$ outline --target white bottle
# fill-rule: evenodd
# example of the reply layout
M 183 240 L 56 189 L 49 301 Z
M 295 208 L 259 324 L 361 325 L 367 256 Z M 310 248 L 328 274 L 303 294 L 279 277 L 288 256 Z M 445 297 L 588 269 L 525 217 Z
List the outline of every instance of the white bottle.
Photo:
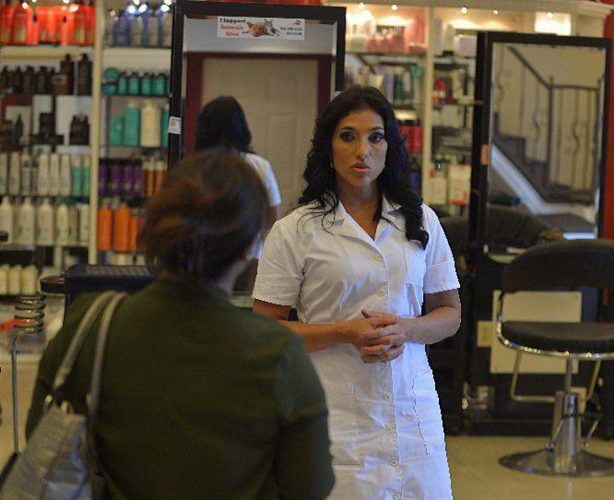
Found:
M 60 193 L 60 156 L 56 153 L 50 154 L 49 167 L 48 196 L 58 196 Z
M 73 203 L 68 208 L 69 233 L 68 236 L 68 245 L 75 246 L 79 244 L 79 216 L 77 208 Z
M 9 158 L 7 153 L 0 153 L 0 195 L 4 195 L 8 194 L 8 184 Z
M 50 155 L 46 153 L 41 153 L 38 158 L 37 181 L 37 194 L 40 196 L 47 196 L 49 193 L 49 171 Z
M 89 208 L 89 204 L 86 203 L 79 206 L 79 243 L 82 245 L 87 245 L 89 240 L 89 229 L 90 225 L 89 216 L 90 211 Z
M 35 295 L 37 291 L 37 285 L 38 271 L 35 265 L 29 265 L 24 268 L 21 273 L 21 289 L 20 293 L 23 295 Z
M 19 243 L 26 245 L 34 245 L 35 227 L 35 210 L 30 198 L 26 196 L 19 210 L 19 214 L 18 218 L 19 224 L 18 228 L 19 236 Z
M 153 47 L 160 46 L 160 23 L 158 17 L 158 11 L 154 11 L 152 9 L 147 21 L 147 45 Z
M 72 187 L 71 182 L 71 157 L 66 154 L 61 155 L 60 170 L 59 193 L 62 196 L 70 196 Z
M 68 209 L 65 203 L 63 201 L 57 208 L 55 216 L 55 225 L 56 229 L 55 234 L 55 244 L 58 246 L 67 246 L 69 242 L 69 218 Z
M 143 24 L 143 20 L 142 16 L 135 16 L 131 22 L 130 31 L 130 45 L 134 47 L 140 47 L 142 44 Z
M 10 154 L 8 190 L 9 194 L 14 195 L 19 195 L 21 186 L 21 174 L 20 169 L 21 167 L 20 156 L 19 152 L 13 152 Z
M 14 236 L 13 232 L 14 224 L 14 217 L 13 208 L 11 204 L 8 196 L 4 196 L 1 204 L 0 205 L 0 231 L 4 231 L 8 233 L 8 238 L 7 243 L 14 241 Z
M 32 161 L 31 157 L 28 153 L 24 151 L 21 155 L 20 160 L 20 169 L 21 177 L 20 181 L 21 187 L 21 195 L 28 196 L 32 194 L 31 190 L 32 186 Z
M 0 295 L 8 295 L 8 283 L 9 277 L 8 275 L 10 267 L 10 266 L 6 264 L 1 266 L 0 267 Z
M 11 295 L 20 295 L 21 291 L 21 277 L 22 269 L 20 265 L 10 267 L 8 274 L 8 293 Z
M 159 107 L 154 104 L 152 100 L 147 100 L 141 111 L 141 121 L 140 142 L 141 146 L 148 147 L 160 147 L 161 127 L 161 111 Z
M 164 12 L 161 23 L 161 41 L 163 47 L 171 47 L 172 43 L 172 27 L 173 17 L 170 12 Z
M 55 226 L 54 221 L 54 210 L 50 203 L 48 198 L 45 198 L 37 210 L 37 233 L 36 244 L 43 246 L 52 246 L 54 243 Z

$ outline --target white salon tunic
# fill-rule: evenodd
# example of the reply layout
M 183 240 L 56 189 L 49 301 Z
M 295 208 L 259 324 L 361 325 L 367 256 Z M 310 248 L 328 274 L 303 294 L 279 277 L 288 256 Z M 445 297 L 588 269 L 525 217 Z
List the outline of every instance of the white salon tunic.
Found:
M 255 299 L 275 304 L 297 307 L 300 321 L 310 324 L 330 323 L 362 318 L 361 309 L 384 311 L 403 317 L 421 316 L 423 295 L 459 288 L 452 254 L 438 219 L 433 210 L 423 204 L 423 227 L 430 234 L 427 249 L 405 238 L 405 219 L 393 204 L 384 199 L 382 215 L 373 241 L 340 204 L 336 211 L 324 217 L 314 215 L 309 206 L 299 208 L 275 224 L 265 242 L 253 294 Z M 432 373 L 422 344 L 406 343 L 403 354 L 390 363 L 364 364 L 355 346 L 345 344 L 310 353 L 326 393 L 336 482 L 331 499 L 422 499 L 445 500 L 451 498 L 451 488 L 440 409 Z

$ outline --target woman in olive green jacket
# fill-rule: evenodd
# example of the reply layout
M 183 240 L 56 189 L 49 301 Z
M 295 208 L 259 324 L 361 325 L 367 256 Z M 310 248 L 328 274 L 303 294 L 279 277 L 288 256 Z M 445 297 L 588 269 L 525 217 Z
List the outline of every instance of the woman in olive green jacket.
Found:
M 109 496 L 117 498 L 290 499 L 325 498 L 334 484 L 329 447 L 326 406 L 322 388 L 299 337 L 275 322 L 232 306 L 227 299 L 235 278 L 241 272 L 266 220 L 268 199 L 259 178 L 239 155 L 223 150 L 212 150 L 186 160 L 172 171 L 160 191 L 150 202 L 140 242 L 149 261 L 160 273 L 155 283 L 126 299 L 117 310 L 111 325 L 105 358 L 97 435 Z M 36 426 L 56 371 L 78 324 L 95 296 L 87 295 L 77 298 L 62 329 L 50 343 L 41 361 L 27 425 L 28 436 Z M 62 395 L 79 412 L 84 413 L 96 335 L 89 335 Z

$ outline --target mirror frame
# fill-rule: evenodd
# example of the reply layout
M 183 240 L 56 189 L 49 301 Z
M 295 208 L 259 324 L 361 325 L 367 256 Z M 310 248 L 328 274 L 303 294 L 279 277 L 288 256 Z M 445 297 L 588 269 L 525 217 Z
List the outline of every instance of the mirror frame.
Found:
M 344 83 L 345 39 L 346 23 L 346 9 L 342 7 L 303 6 L 231 2 L 215 2 L 192 0 L 177 0 L 174 5 L 172 43 L 171 51 L 170 96 L 169 116 L 181 118 L 181 131 L 185 130 L 183 122 L 185 118 L 182 112 L 182 82 L 183 58 L 184 19 L 192 17 L 219 16 L 294 18 L 327 22 L 331 24 L 337 23 L 336 61 L 343 64 L 335 64 L 335 93 L 342 91 Z M 168 165 L 170 169 L 181 159 L 182 143 L 182 134 L 169 133 Z
M 603 237 L 603 227 L 607 154 L 607 143 L 609 123 L 609 114 L 608 97 L 610 93 L 610 73 L 611 39 L 601 38 L 499 32 L 479 32 L 477 42 L 475 92 L 475 102 L 473 118 L 473 129 L 471 186 L 469 212 L 469 235 L 470 251 L 474 265 L 479 265 L 480 258 L 485 256 L 486 229 L 491 139 L 491 93 L 493 81 L 493 50 L 496 43 L 512 43 L 530 45 L 539 45 L 604 49 L 605 64 L 604 69 L 605 84 L 604 88 L 605 96 L 603 103 L 603 123 L 600 148 L 601 152 L 601 159 L 599 167 L 599 178 L 600 192 L 596 223 L 598 237 Z

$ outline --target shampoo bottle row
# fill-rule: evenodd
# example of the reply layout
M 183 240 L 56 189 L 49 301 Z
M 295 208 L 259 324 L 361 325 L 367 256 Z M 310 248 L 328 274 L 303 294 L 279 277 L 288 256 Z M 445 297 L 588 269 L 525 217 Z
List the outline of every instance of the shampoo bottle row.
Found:
M 42 153 L 37 156 L 33 157 L 27 152 L 13 152 L 11 153 L 0 153 L 0 195 L 25 196 L 40 196 L 89 197 L 91 172 L 89 155 L 75 155 Z
M 11 266 L 5 264 L 0 266 L 0 295 L 35 295 L 38 291 L 38 269 L 33 265 L 23 267 L 20 265 Z
M 113 115 L 110 120 L 109 145 L 114 146 L 168 147 L 168 130 L 169 110 L 168 103 L 163 107 L 158 106 L 153 100 L 146 100 L 142 109 L 137 100 L 131 99 L 123 114 Z
M 26 197 L 21 204 L 17 199 L 12 203 L 8 196 L 4 196 L 0 207 L 0 231 L 5 231 L 8 235 L 8 242 L 27 245 L 52 246 L 77 246 L 87 245 L 89 238 L 89 204 L 61 202 L 53 205 L 48 198 L 43 198 L 40 203 L 34 204 L 31 198 Z

